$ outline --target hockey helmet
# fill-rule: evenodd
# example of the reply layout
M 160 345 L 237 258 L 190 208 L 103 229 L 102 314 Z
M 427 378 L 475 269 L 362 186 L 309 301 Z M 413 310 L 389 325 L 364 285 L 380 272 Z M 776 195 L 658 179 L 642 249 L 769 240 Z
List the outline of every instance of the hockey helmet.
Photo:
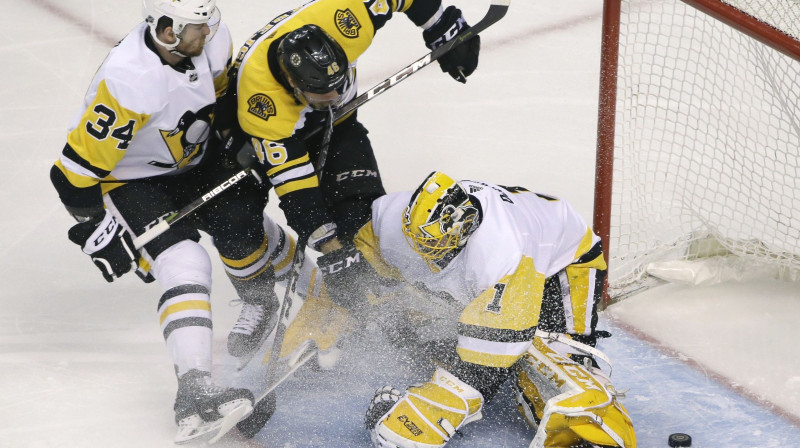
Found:
M 480 224 L 480 213 L 478 208 L 472 201 L 466 191 L 461 185 L 442 172 L 432 172 L 412 196 L 403 214 L 403 231 L 410 245 L 428 264 L 432 271 L 436 272 L 445 267 L 457 255 Z
M 278 47 L 277 53 L 279 64 L 284 75 L 288 78 L 293 87 L 295 95 L 302 101 L 316 108 L 326 108 L 330 106 L 338 106 L 347 96 L 354 83 L 354 71 L 350 66 L 346 55 L 342 47 L 326 32 L 317 25 L 307 24 L 286 34 L 282 39 Z M 329 94 L 335 91 L 337 94 L 324 104 L 319 100 L 318 95 Z
M 171 52 L 179 54 L 174 50 L 181 43 L 181 35 L 187 24 L 207 24 L 210 29 L 210 33 L 206 39 L 206 43 L 212 39 L 219 26 L 221 15 L 216 5 L 216 0 L 143 0 L 143 16 L 149 27 L 152 38 Z M 169 17 L 172 21 L 172 27 L 177 39 L 174 44 L 167 44 L 158 39 L 157 34 L 158 21 L 163 17 Z

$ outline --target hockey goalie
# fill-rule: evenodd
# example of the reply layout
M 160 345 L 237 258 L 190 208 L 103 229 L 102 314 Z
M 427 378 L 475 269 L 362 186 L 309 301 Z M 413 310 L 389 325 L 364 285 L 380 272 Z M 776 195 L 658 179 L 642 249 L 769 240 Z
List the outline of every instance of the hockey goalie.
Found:
M 415 192 L 389 193 L 372 204 L 372 218 L 358 233 L 353 244 L 317 259 L 333 301 L 352 307 L 354 299 L 389 278 L 419 284 L 438 294 L 445 294 L 459 303 L 461 310 L 451 349 L 440 350 L 435 356 L 436 369 L 429 381 L 400 390 L 388 386 L 378 389 L 368 408 L 365 421 L 375 447 L 394 448 L 442 447 L 466 425 L 481 418 L 483 406 L 509 377 L 514 379 L 519 410 L 537 432 L 530 447 L 636 447 L 633 424 L 608 376 L 599 365 L 611 367 L 606 356 L 595 347 L 597 338 L 609 335 L 596 331 L 597 309 L 606 270 L 600 240 L 570 204 L 556 197 L 534 193 L 519 187 L 505 187 L 480 181 L 456 181 L 441 172 L 433 172 Z

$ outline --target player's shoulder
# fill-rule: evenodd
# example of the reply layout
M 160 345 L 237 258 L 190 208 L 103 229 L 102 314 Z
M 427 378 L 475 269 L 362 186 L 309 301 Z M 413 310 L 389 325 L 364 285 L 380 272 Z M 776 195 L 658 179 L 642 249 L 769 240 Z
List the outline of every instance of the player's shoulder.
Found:
M 386 219 L 396 219 L 398 223 L 402 221 L 402 214 L 409 202 L 412 195 L 412 191 L 397 192 L 389 193 L 380 197 L 373 201 L 373 220 L 380 222 Z
M 161 93 L 167 89 L 167 83 L 163 63 L 158 55 L 146 45 L 144 35 L 147 31 L 147 25 L 143 22 L 131 31 L 109 54 L 95 76 L 96 85 L 103 83 L 113 97 L 122 105 L 138 112 L 145 112 L 153 103 L 157 103 L 165 95 Z
M 142 74 L 160 70 L 162 62 L 158 55 L 146 43 L 145 35 L 150 32 L 146 23 L 142 22 L 127 34 L 111 51 L 101 67 L 102 70 L 118 79 L 125 80 L 139 80 L 142 84 L 148 81 L 139 79 Z
M 502 186 L 489 182 L 477 180 L 462 180 L 458 183 L 463 187 L 467 194 L 477 199 L 482 204 L 487 204 L 498 201 L 502 203 L 515 204 L 512 193 Z
M 355 51 L 359 54 L 363 51 L 364 41 L 371 41 L 376 29 L 375 18 L 392 13 L 387 3 L 382 3 L 385 10 L 376 14 L 374 6 L 371 10 L 366 1 L 360 0 L 318 0 L 307 5 L 301 9 L 293 20 L 297 23 L 313 23 L 319 26 L 324 30 L 344 48 L 351 60 L 354 59 L 350 51 Z

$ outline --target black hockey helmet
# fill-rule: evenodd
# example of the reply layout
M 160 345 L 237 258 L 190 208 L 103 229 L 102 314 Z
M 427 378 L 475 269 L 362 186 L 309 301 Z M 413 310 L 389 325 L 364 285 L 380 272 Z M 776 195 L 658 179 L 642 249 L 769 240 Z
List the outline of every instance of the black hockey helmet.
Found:
M 327 93 L 335 90 L 341 94 L 345 91 L 352 82 L 347 56 L 341 46 L 326 32 L 316 25 L 308 24 L 290 32 L 284 36 L 278 47 L 277 54 L 280 66 L 284 74 L 291 79 L 296 88 L 306 92 L 321 94 Z

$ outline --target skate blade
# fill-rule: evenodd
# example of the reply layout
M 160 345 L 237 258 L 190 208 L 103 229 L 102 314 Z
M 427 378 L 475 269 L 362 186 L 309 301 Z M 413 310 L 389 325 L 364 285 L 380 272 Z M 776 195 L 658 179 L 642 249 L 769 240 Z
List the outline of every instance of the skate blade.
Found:
M 235 427 L 237 423 L 250 415 L 253 410 L 253 406 L 248 401 L 233 410 L 222 418 L 215 422 L 219 422 L 217 432 L 208 442 L 210 444 L 214 444 Z
M 237 362 L 236 370 L 239 371 L 243 370 L 250 362 L 255 356 L 258 350 L 254 350 L 251 354 L 245 355 L 246 356 L 236 358 Z

